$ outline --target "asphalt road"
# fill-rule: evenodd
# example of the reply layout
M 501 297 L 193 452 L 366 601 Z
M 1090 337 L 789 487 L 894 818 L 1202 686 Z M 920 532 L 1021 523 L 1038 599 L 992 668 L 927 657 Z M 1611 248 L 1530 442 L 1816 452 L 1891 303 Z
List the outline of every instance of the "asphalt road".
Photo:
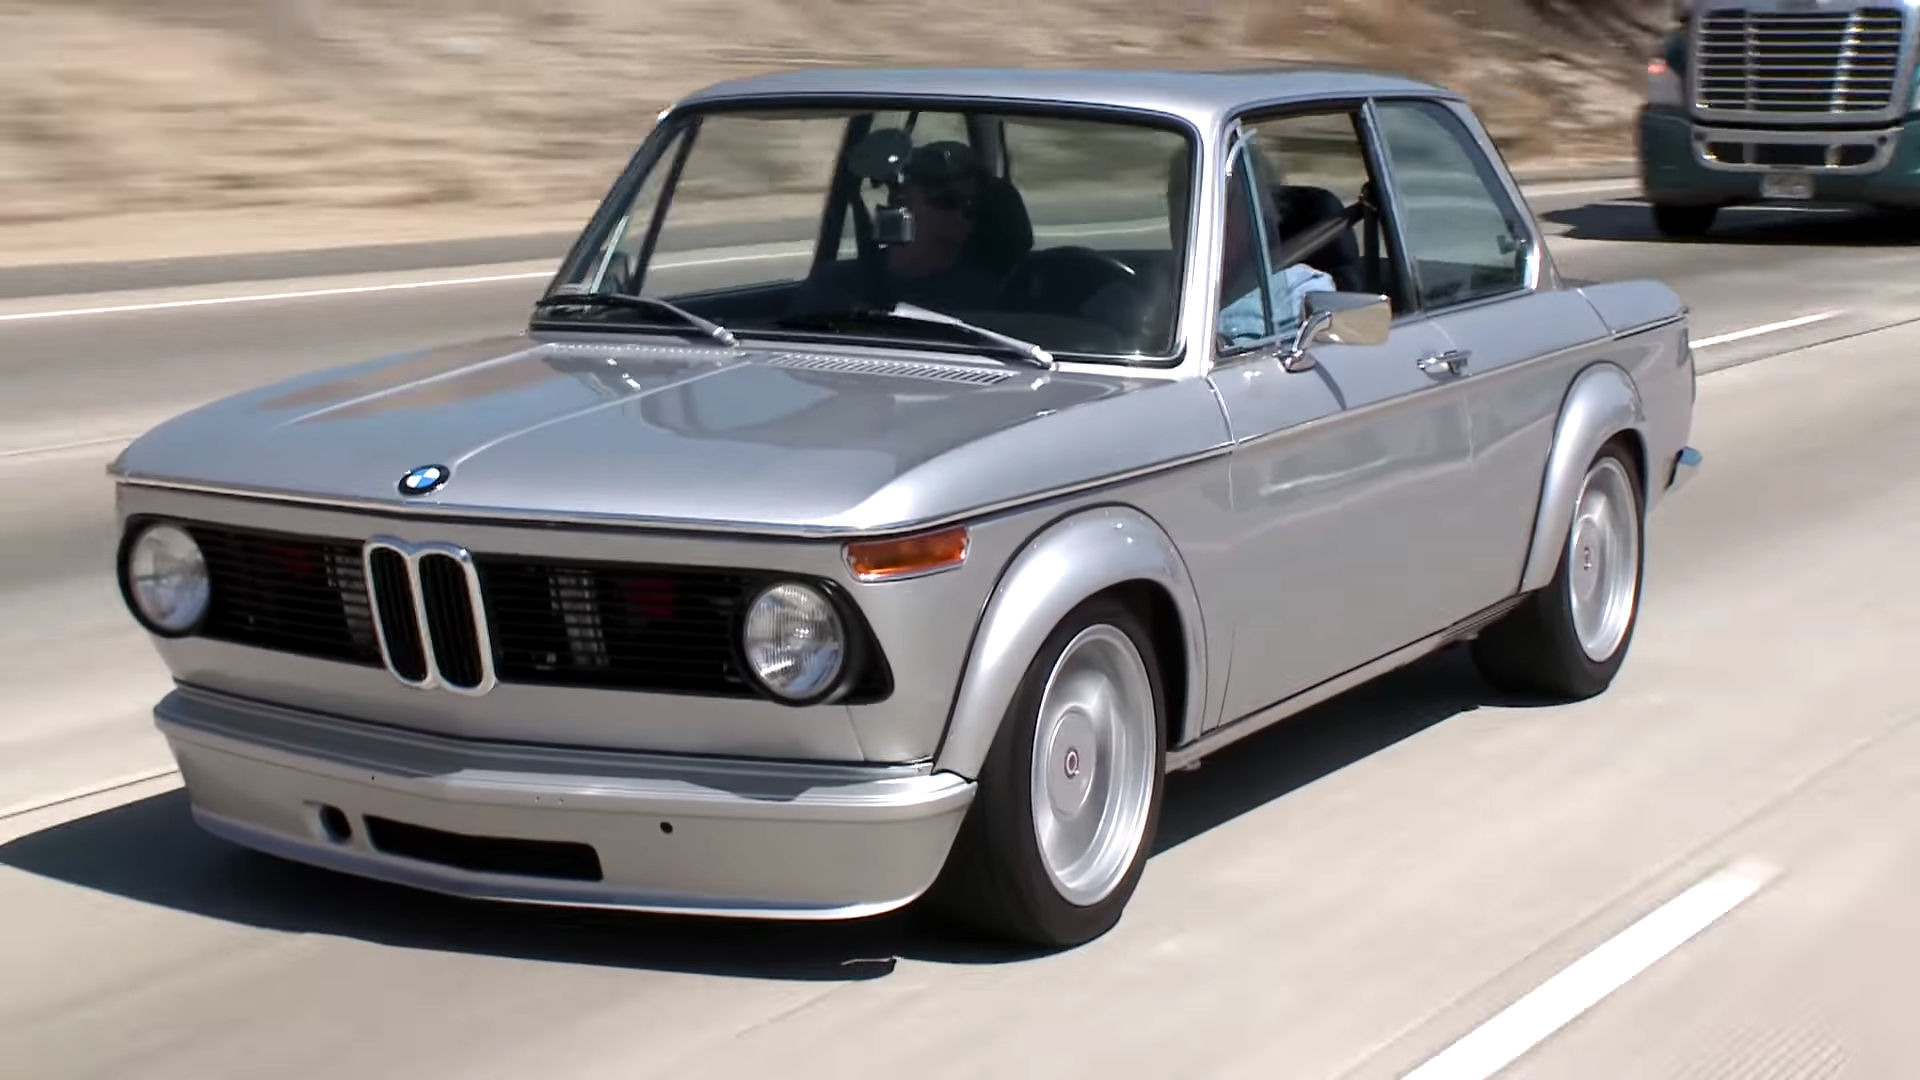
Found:
M 19 1077 L 511 1076 L 985 1075 L 1336 1077 L 1481 1076 L 1513 1056 L 1512 1077 L 1912 1076 L 1920 1062 L 1901 1007 L 1920 942 L 1907 897 L 1920 881 L 1920 702 L 1905 676 L 1920 638 L 1920 484 L 1919 233 L 1848 215 L 1732 211 L 1709 243 L 1661 242 L 1630 193 L 1561 189 L 1535 195 L 1556 258 L 1572 277 L 1666 279 L 1692 304 L 1703 371 L 1696 435 L 1708 468 L 1653 524 L 1646 609 L 1632 657 L 1612 693 L 1575 707 L 1527 709 L 1488 698 L 1455 656 L 1440 656 L 1238 746 L 1173 784 L 1165 837 L 1128 918 L 1101 942 L 1047 959 L 986 953 L 899 916 L 855 926 L 788 927 L 490 908 L 351 881 L 253 858 L 197 833 L 145 712 L 166 682 L 110 584 L 110 491 L 100 471 L 126 434 L 210 395 L 315 366 L 513 328 L 541 283 L 544 262 L 251 282 L 190 281 L 163 290 L 0 299 L 0 664 L 0 1059 Z M 34 318 L 25 314 L 510 275 L 512 280 Z

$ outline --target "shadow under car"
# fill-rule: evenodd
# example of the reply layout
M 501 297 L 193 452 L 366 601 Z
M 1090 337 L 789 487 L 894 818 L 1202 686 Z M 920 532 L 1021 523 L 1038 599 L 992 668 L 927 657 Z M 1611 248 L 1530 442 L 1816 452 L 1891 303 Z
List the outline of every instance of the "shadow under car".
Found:
M 1864 210 L 1849 207 L 1756 205 L 1723 207 L 1710 230 L 1697 236 L 1667 237 L 1656 228 L 1649 205 L 1639 200 L 1603 201 L 1538 214 L 1541 222 L 1565 227 L 1564 238 L 1621 242 L 1683 244 L 1690 243 L 1786 245 L 1846 247 L 1903 247 L 1920 241 L 1920 213 Z
M 178 789 L 54 826 L 0 847 L 0 864 L 35 875 L 173 910 L 257 928 L 334 935 L 373 943 L 582 964 L 785 980 L 863 980 L 889 975 L 898 959 L 957 964 L 995 963 L 1028 958 L 1039 952 L 976 941 L 922 916 L 918 907 L 854 922 L 791 923 L 656 915 L 468 900 L 336 873 L 264 856 L 216 839 L 193 824 L 184 792 Z M 1155 854 L 1174 848 L 1449 719 L 1497 701 L 1477 676 L 1461 647 L 1452 648 L 1332 699 L 1208 757 L 1198 770 L 1171 774 Z

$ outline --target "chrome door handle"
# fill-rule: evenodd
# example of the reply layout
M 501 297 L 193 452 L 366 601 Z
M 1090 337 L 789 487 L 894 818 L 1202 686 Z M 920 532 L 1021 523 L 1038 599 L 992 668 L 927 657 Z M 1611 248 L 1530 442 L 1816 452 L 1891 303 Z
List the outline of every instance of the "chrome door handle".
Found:
M 1466 372 L 1470 351 L 1455 349 L 1423 357 L 1417 361 L 1419 368 L 1429 374 L 1461 375 Z

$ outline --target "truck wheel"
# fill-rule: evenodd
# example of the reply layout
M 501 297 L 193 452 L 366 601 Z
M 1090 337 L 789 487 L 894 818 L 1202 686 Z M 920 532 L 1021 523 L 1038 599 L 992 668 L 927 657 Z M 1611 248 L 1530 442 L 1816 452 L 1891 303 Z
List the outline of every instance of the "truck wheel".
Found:
M 1703 206 L 1666 204 L 1654 203 L 1651 208 L 1656 227 L 1662 234 L 1669 237 L 1698 236 L 1709 232 L 1716 218 L 1719 208 L 1711 205 Z
M 1637 473 L 1630 456 L 1616 442 L 1603 449 L 1591 463 L 1577 497 L 1570 529 L 1556 572 L 1550 583 L 1472 641 L 1471 654 L 1484 679 L 1499 690 L 1577 700 L 1597 695 L 1609 686 L 1626 657 L 1637 623 L 1644 570 L 1644 509 Z
M 1098 937 L 1116 925 L 1140 878 L 1158 828 L 1164 789 L 1166 730 L 1165 686 L 1150 637 L 1137 614 L 1114 598 L 1096 597 L 1074 610 L 1052 632 L 1030 664 L 993 740 L 979 779 L 979 790 L 940 878 L 929 894 L 929 906 L 953 921 L 996 936 L 1048 947 L 1074 946 Z

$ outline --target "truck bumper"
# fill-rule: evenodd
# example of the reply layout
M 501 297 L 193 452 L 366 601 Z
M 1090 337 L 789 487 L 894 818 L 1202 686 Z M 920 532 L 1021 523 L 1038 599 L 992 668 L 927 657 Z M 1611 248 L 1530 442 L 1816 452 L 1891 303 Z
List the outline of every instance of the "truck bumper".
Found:
M 419 734 L 181 687 L 157 704 L 154 716 L 180 767 L 194 817 L 208 832 L 238 844 L 337 871 L 470 898 L 675 913 L 793 919 L 853 918 L 901 907 L 917 898 L 936 878 L 974 794 L 972 782 L 927 767 L 836 765 L 696 758 L 485 742 Z
M 1780 166 L 1811 178 L 1812 196 L 1804 202 L 1920 209 L 1920 124 L 1911 119 L 1885 129 L 1833 131 L 1727 129 L 1693 122 L 1683 112 L 1642 107 L 1637 124 L 1637 149 L 1644 192 L 1649 202 L 1682 206 L 1777 202 L 1763 191 L 1763 180 L 1774 167 L 1752 163 L 1754 152 L 1729 152 L 1726 160 L 1714 157 L 1711 146 L 1730 149 L 1757 144 L 1785 145 L 1801 151 L 1835 145 L 1848 148 L 1838 165 Z

